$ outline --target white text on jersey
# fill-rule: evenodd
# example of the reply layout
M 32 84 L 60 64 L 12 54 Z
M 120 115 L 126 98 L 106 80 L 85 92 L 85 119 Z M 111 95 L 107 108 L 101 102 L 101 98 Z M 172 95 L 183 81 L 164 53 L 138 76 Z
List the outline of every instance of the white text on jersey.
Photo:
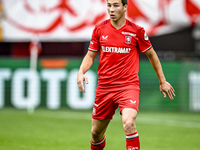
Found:
M 102 47 L 102 51 L 104 52 L 117 53 L 130 53 L 131 49 L 132 48 L 128 48 L 116 47 L 109 47 L 105 46 L 107 47 L 103 46 Z
M 126 32 L 122 31 L 122 34 L 127 35 L 129 35 L 135 37 L 137 35 L 129 32 Z

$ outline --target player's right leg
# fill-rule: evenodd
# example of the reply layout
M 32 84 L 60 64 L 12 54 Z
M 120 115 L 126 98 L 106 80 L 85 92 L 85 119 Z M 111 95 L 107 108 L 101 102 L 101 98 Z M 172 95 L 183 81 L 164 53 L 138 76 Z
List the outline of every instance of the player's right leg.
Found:
M 96 90 L 95 101 L 93 108 L 92 121 L 92 131 L 91 129 L 92 134 L 91 143 L 91 150 L 103 150 L 103 149 L 105 146 L 105 136 L 104 134 L 106 130 L 108 125 L 114 114 L 116 109 L 117 109 L 118 105 L 113 102 L 113 96 L 117 94 L 115 92 L 103 91 Z
M 103 150 L 103 149 L 105 146 L 105 135 L 104 135 L 108 125 L 110 121 L 110 119 L 104 120 L 100 120 L 92 119 L 92 127 L 91 134 L 92 132 L 91 145 L 91 150 Z

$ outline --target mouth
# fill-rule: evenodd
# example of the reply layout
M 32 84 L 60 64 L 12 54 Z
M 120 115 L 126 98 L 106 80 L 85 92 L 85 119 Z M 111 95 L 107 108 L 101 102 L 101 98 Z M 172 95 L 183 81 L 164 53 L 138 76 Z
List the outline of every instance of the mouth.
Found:
M 115 18 L 115 15 L 111 14 L 110 13 L 110 18 Z

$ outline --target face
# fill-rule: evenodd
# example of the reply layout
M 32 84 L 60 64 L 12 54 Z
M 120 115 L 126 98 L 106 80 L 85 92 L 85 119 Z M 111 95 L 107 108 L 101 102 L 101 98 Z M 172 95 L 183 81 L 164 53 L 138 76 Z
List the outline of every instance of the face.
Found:
M 107 0 L 107 10 L 110 17 L 111 21 L 115 22 L 119 21 L 122 17 L 125 17 L 125 12 L 127 8 L 127 5 L 122 6 L 124 5 L 122 4 L 121 0 Z

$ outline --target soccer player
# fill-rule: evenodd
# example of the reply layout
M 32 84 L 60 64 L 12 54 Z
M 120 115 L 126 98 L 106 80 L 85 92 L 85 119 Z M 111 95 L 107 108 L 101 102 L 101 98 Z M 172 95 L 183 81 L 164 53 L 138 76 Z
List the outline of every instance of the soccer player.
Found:
M 152 46 L 144 29 L 125 18 L 125 14 L 129 0 L 107 0 L 107 9 L 110 19 L 106 20 L 95 26 L 87 53 L 82 62 L 77 77 L 77 83 L 80 91 L 85 92 L 84 82 L 88 85 L 88 80 L 85 74 L 91 67 L 98 52 L 100 52 L 100 59 L 98 69 L 98 85 L 96 89 L 95 102 L 93 107 L 92 124 L 91 150 L 103 150 L 105 146 L 105 133 L 108 125 L 114 114 L 116 109 L 119 107 L 122 118 L 123 126 L 126 136 L 126 146 L 127 150 L 140 150 L 140 145 L 139 136 L 136 129 L 135 121 L 138 113 L 139 99 L 139 90 L 140 92 L 138 75 L 139 67 L 139 52 L 145 53 L 149 59 L 158 77 L 160 85 L 160 90 L 164 97 L 168 96 L 172 100 L 175 92 L 173 88 L 166 80 L 158 57 Z

